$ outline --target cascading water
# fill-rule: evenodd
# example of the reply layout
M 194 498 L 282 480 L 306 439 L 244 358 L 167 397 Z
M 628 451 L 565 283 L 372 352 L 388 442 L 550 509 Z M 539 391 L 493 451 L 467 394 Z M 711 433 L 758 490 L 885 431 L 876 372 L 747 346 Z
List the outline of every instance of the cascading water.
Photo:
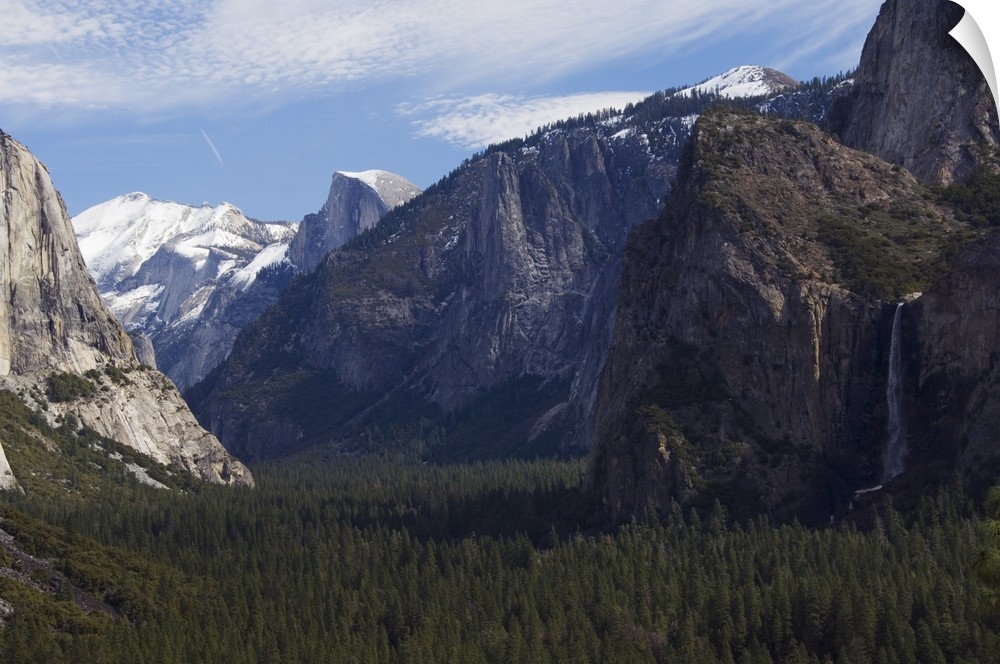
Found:
M 899 303 L 895 311 L 890 346 L 889 369 L 886 394 L 888 409 L 887 438 L 883 461 L 883 482 L 887 482 L 904 471 L 904 459 L 907 452 L 907 440 L 902 410 L 900 328 L 904 303 Z

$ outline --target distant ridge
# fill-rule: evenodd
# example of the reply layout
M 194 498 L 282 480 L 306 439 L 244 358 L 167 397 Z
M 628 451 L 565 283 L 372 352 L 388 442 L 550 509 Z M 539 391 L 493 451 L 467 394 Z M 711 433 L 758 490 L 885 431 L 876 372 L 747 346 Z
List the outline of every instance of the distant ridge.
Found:
M 264 269 L 287 262 L 286 255 L 296 227 L 293 223 L 265 223 L 247 218 L 240 209 L 231 204 L 191 206 L 156 199 L 138 192 L 118 197 L 84 211 L 73 220 L 81 251 L 105 301 L 130 333 L 148 335 L 157 353 L 157 365 L 182 389 L 196 381 L 225 357 L 239 328 L 206 335 L 200 328 L 222 299 L 228 300 L 251 289 Z
M 796 86 L 797 82 L 786 74 L 775 69 L 756 65 L 745 65 L 733 68 L 722 74 L 711 78 L 697 85 L 681 90 L 675 94 L 679 96 L 689 96 L 693 93 L 715 93 L 723 97 L 732 98 L 754 97 L 773 94 Z

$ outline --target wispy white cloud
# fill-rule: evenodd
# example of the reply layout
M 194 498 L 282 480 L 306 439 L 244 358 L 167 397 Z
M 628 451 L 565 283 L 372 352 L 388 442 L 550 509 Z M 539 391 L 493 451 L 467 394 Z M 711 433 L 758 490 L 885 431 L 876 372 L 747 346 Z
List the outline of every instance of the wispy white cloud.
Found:
M 54 6 L 43 9 L 38 4 L 21 2 L 17 0 L 0 0 L 0 14 L 3 18 L 4 32 L 4 45 L 8 47 L 57 44 L 102 36 L 106 27 L 104 23 L 107 18 L 103 13 L 77 12 L 68 7 Z
M 403 104 L 397 107 L 399 115 L 411 117 L 418 137 L 441 138 L 462 148 L 477 149 L 512 138 L 523 137 L 541 126 L 569 117 L 610 108 L 621 109 L 629 103 L 644 99 L 650 92 L 607 92 L 551 97 L 528 97 L 509 95 L 486 94 L 467 97 L 441 97 L 417 104 Z
M 483 89 L 484 79 L 501 89 L 528 81 L 540 82 L 620 58 L 639 55 L 664 59 L 704 39 L 720 43 L 730 37 L 767 26 L 771 32 L 795 37 L 799 25 L 817 26 L 803 36 L 802 57 L 824 40 L 823 28 L 867 30 L 866 23 L 879 0 L 772 0 L 764 4 L 750 0 L 716 0 L 712 3 L 665 0 L 505 0 L 232 0 L 164 0 L 155 3 L 133 0 L 0 0 L 5 35 L 0 45 L 0 103 L 81 108 L 106 107 L 143 112 L 264 96 L 278 91 L 297 92 L 347 85 L 359 80 L 419 77 L 437 90 Z

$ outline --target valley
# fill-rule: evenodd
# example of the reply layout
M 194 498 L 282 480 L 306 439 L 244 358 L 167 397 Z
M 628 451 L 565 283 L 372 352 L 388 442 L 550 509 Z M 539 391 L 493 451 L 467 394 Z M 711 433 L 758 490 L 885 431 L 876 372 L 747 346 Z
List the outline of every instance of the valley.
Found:
M 831 664 L 995 661 L 1000 648 L 1000 446 L 1000 121 L 984 76 L 947 32 L 962 16 L 957 6 L 940 0 L 885 0 L 855 71 L 800 82 L 773 68 L 747 65 L 625 105 L 566 118 L 476 151 L 426 190 L 381 168 L 334 171 L 320 209 L 297 222 L 253 220 L 234 204 L 190 206 L 131 192 L 70 216 L 46 166 L 18 140 L 0 131 L 0 659 L 12 662 L 687 662 Z M 205 129 L 199 130 L 221 170 L 227 163 Z

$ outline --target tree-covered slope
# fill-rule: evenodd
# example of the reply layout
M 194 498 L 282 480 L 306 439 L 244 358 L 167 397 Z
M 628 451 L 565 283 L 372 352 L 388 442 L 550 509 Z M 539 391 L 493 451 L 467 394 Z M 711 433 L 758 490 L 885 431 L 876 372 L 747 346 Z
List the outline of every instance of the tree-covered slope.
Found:
M 981 611 L 972 569 L 979 525 L 959 492 L 928 496 L 905 517 L 885 503 L 868 513 L 864 529 L 850 523 L 819 531 L 755 519 L 740 526 L 717 507 L 683 514 L 675 505 L 660 523 L 639 523 L 601 533 L 579 505 L 580 462 L 511 462 L 441 467 L 380 459 L 326 459 L 316 455 L 254 469 L 260 486 L 252 492 L 208 487 L 197 493 L 139 492 L 124 496 L 110 492 L 69 512 L 55 500 L 15 501 L 17 507 L 57 525 L 52 528 L 7 506 L 0 509 L 0 528 L 13 538 L 0 540 L 0 595 L 13 606 L 0 633 L 0 653 L 10 661 L 258 662 L 262 661 L 387 662 L 633 661 L 638 662 L 988 662 L 995 637 Z M 87 614 L 59 599 L 60 576 L 114 610 Z M 21 551 L 49 564 L 24 572 L 42 587 L 13 592 L 5 570 L 25 570 Z

